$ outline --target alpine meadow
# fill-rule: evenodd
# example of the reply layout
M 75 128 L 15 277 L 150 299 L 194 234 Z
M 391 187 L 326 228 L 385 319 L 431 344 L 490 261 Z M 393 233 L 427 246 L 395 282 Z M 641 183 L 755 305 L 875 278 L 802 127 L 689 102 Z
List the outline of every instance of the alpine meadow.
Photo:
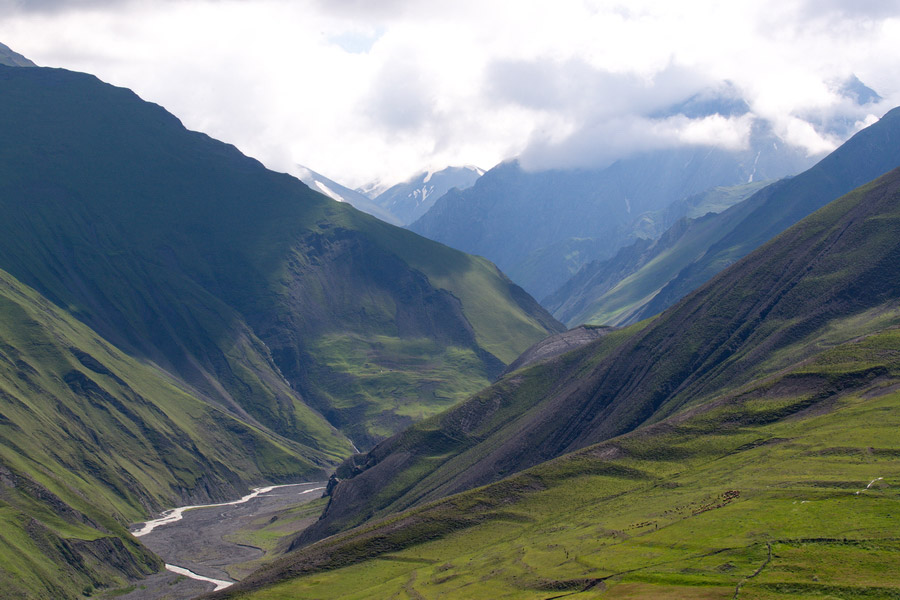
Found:
M 0 0 L 0 91 L 0 600 L 355 600 L 900 599 L 900 89 L 897 78 L 900 11 L 894 2 L 658 2 L 318 2 Z

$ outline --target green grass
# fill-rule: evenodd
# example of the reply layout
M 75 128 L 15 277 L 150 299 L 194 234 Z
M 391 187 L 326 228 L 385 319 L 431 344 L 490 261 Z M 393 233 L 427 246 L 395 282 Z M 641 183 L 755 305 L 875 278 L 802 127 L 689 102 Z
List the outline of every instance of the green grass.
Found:
M 355 416 L 358 421 L 355 428 L 371 438 L 386 438 L 401 428 L 436 414 L 470 396 L 490 383 L 480 360 L 472 349 L 443 345 L 427 338 L 403 339 L 387 336 L 365 336 L 353 334 L 333 334 L 318 338 L 310 351 L 326 369 L 318 376 L 332 378 L 323 388 L 327 389 L 332 405 Z M 354 440 L 354 429 L 349 425 L 345 428 Z
M 95 560 L 84 544 L 120 544 L 103 550 L 132 570 L 131 576 L 154 571 L 162 565 L 127 534 L 126 524 L 145 519 L 149 512 L 193 500 L 222 499 L 238 496 L 252 484 L 265 481 L 289 481 L 318 476 L 333 458 L 235 418 L 188 393 L 161 370 L 133 360 L 100 339 L 98 335 L 4 272 L 0 271 L 0 481 L 0 507 L 3 523 L 0 545 L 0 577 L 11 586 L 4 597 L 15 597 L 14 593 L 45 594 L 55 598 L 75 597 L 86 584 L 98 589 L 128 581 L 124 573 Z
M 729 425 L 728 413 L 709 413 L 662 430 L 639 432 L 604 445 L 620 447 L 625 454 L 614 460 L 596 458 L 602 448 L 590 448 L 533 469 L 509 480 L 409 512 L 407 519 L 435 517 L 473 504 L 492 505 L 479 521 L 459 530 L 448 529 L 433 539 L 382 554 L 372 545 L 370 558 L 353 565 L 322 570 L 242 596 L 255 599 L 409 597 L 472 598 L 548 598 L 553 591 L 576 598 L 731 598 L 742 581 L 739 598 L 804 597 L 816 596 L 896 598 L 900 593 L 900 576 L 895 568 L 900 552 L 895 521 L 900 510 L 900 451 L 896 434 L 900 421 L 900 393 L 891 393 L 873 399 L 854 394 L 843 397 L 831 412 L 802 419 L 783 419 L 769 425 L 748 427 Z M 512 495 L 507 488 L 515 482 L 531 481 L 528 492 Z M 716 425 L 717 434 L 699 437 L 694 429 Z M 855 449 L 851 452 L 831 453 L 835 447 Z M 389 532 L 396 516 L 380 527 Z M 865 490 L 875 477 L 883 478 Z M 758 576 L 749 577 L 765 563 Z

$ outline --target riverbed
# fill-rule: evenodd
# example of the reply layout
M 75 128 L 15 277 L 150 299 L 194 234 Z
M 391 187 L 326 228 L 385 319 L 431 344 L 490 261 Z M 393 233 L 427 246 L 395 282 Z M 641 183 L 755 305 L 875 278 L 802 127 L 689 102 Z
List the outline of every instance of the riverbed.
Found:
M 229 566 L 260 558 L 265 554 L 260 548 L 226 541 L 224 537 L 269 514 L 320 498 L 327 482 L 312 482 L 299 484 L 258 488 L 243 498 L 228 503 L 183 507 L 166 512 L 157 519 L 131 528 L 143 544 L 163 559 L 167 565 L 167 570 L 138 582 L 135 590 L 117 597 L 124 600 L 188 600 L 204 593 L 222 588 L 234 581 L 227 571 Z

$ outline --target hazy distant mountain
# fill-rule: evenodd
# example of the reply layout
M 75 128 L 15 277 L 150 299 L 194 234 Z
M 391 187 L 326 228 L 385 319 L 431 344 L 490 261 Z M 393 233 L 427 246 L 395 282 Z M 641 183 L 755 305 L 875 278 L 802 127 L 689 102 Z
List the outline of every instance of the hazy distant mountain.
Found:
M 619 160 L 605 168 L 592 170 L 525 171 L 516 162 L 504 163 L 487 172 L 472 188 L 443 195 L 427 213 L 409 226 L 411 230 L 456 248 L 489 258 L 531 294 L 540 299 L 552 293 L 589 261 L 611 258 L 617 250 L 642 237 L 658 237 L 666 228 L 657 220 L 671 203 L 715 187 L 777 179 L 806 170 L 817 160 L 804 150 L 785 144 L 765 121 L 748 113 L 751 109 L 734 87 L 727 84 L 715 90 L 696 94 L 650 117 L 663 119 L 681 116 L 693 119 L 716 115 L 753 119 L 748 148 L 733 150 L 704 146 L 690 146 L 646 152 Z M 858 118 L 830 114 L 809 115 L 809 121 L 839 140 L 861 126 Z M 850 88 L 866 101 L 878 97 L 865 92 L 856 84 Z M 863 115 L 868 109 L 858 108 L 853 115 Z
M 0 65 L 24 67 L 33 67 L 37 66 L 33 62 L 21 55 L 15 52 L 5 45 L 0 42 Z
M 620 250 L 613 258 L 587 264 L 568 282 L 543 302 L 560 320 L 571 326 L 583 323 L 622 325 L 635 322 L 660 312 L 703 283 L 715 274 L 829 201 L 900 163 L 900 146 L 895 142 L 900 135 L 900 110 L 894 109 L 873 125 L 857 134 L 818 164 L 802 174 L 773 184 L 719 214 L 681 219 L 656 240 L 640 240 Z
M 305 183 L 312 189 L 329 197 L 336 201 L 348 203 L 358 209 L 374 216 L 386 222 L 396 225 L 402 225 L 401 220 L 358 191 L 348 188 L 302 165 L 296 165 L 290 173 Z
M 541 298 L 553 292 L 582 266 L 591 260 L 608 257 L 638 237 L 637 228 L 647 226 L 646 220 L 673 202 L 714 187 L 777 178 L 803 170 L 812 162 L 803 152 L 778 143 L 769 131 L 759 130 L 750 149 L 734 151 L 705 147 L 691 147 L 654 151 L 618 161 L 605 169 L 591 170 L 527 172 L 515 162 L 502 164 L 489 171 L 468 190 L 452 191 L 438 200 L 428 213 L 409 226 L 411 230 L 454 247 L 489 258 L 532 295 Z
M 423 172 L 404 182 L 392 186 L 386 189 L 379 182 L 353 190 L 302 165 L 298 165 L 290 172 L 313 189 L 340 202 L 346 202 L 357 208 L 386 222 L 397 225 L 407 225 L 426 212 L 438 198 L 453 188 L 464 189 L 470 187 L 484 172 L 476 167 L 449 167 L 437 172 Z
M 395 216 L 404 224 L 410 224 L 426 213 L 438 198 L 444 195 L 451 189 L 456 188 L 461 190 L 471 187 L 480 176 L 484 174 L 484 170 L 471 166 L 449 167 L 436 172 L 428 171 L 417 175 L 402 183 L 395 185 L 380 193 L 373 199 L 375 203 Z

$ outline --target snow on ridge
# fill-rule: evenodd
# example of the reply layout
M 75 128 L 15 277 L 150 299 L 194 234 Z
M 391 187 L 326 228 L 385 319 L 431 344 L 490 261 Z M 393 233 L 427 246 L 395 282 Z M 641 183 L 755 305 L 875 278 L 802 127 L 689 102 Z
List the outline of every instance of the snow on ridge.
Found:
M 330 189 L 327 185 L 317 180 L 315 182 L 316 187 L 318 187 L 321 192 L 333 199 L 339 202 L 346 202 L 346 200 L 339 194 Z

